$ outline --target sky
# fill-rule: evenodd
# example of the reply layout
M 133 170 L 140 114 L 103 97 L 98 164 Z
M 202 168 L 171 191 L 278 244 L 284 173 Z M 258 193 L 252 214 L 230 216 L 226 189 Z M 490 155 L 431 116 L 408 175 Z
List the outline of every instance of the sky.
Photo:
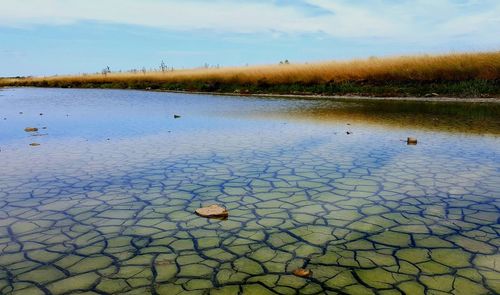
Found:
M 500 1 L 494 0 L 204 0 L 0 0 L 0 76 L 15 76 L 95 73 L 108 66 L 113 71 L 159 67 L 162 61 L 175 68 L 190 68 L 208 65 L 232 66 L 264 64 L 274 64 L 286 59 L 293 63 L 297 63 L 401 55 L 500 50 Z

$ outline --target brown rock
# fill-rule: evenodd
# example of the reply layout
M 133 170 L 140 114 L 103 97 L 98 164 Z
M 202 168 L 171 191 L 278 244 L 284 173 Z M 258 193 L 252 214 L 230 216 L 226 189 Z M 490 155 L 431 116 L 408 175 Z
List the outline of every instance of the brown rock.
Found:
M 197 215 L 208 218 L 226 218 L 228 217 L 228 213 L 227 209 L 221 206 L 217 205 L 209 205 L 211 206 L 199 208 L 195 211 Z
M 38 128 L 32 127 L 28 127 L 23 130 L 26 132 L 37 132 L 38 130 Z
M 296 276 L 306 278 L 304 277 L 309 277 L 312 273 L 311 271 L 307 269 L 300 268 L 295 270 L 294 269 L 293 274 Z
M 416 138 L 412 137 L 408 137 L 407 140 L 407 144 L 410 145 L 416 145 L 418 142 Z

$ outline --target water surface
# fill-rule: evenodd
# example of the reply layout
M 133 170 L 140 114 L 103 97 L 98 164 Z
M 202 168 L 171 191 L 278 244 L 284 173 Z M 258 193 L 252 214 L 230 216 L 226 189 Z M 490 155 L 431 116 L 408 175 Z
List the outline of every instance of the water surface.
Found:
M 500 129 L 494 106 L 400 106 L 380 107 L 364 103 L 204 96 L 132 91 L 16 88 L 0 90 L 0 294 L 495 294 L 500 293 Z M 195 209 L 210 204 L 223 204 L 230 211 L 228 220 L 204 219 L 193 214 Z M 312 270 L 311 278 L 298 278 L 291 273 L 300 266 Z M 419 145 L 409 147 L 403 140 L 409 136 L 418 137 Z M 40 127 L 37 135 L 23 132 L 25 127 Z

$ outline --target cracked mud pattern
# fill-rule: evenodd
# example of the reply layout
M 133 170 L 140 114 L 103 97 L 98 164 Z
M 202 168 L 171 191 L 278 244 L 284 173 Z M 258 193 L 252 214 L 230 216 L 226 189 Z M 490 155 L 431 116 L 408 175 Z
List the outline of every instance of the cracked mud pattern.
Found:
M 500 294 L 500 138 L 491 136 L 465 135 L 361 125 L 348 126 L 343 122 L 323 124 L 263 118 L 220 116 L 221 108 L 229 113 L 233 103 L 238 110 L 282 109 L 287 103 L 234 99 L 120 91 L 103 91 L 101 104 L 115 104 L 114 98 L 128 99 L 129 105 L 119 106 L 123 116 L 100 118 L 105 125 L 85 121 L 94 109 L 98 118 L 102 109 L 90 104 L 80 113 L 76 113 L 79 106 L 67 97 L 89 98 L 101 92 L 85 90 L 47 90 L 18 89 L 4 91 L 7 98 L 0 96 L 1 116 L 8 117 L 0 126 L 5 135 L 0 144 L 0 294 L 446 294 Z M 223 204 L 230 211 L 228 220 L 205 219 L 194 214 L 195 209 L 212 204 Z M 30 123 L 48 126 L 48 136 L 38 139 L 42 146 L 30 147 L 31 138 L 21 130 Z M 51 115 L 47 105 L 37 107 L 22 100 L 30 96 L 49 97 L 58 101 Z M 419 146 L 407 146 L 401 141 L 409 132 L 419 137 Z M 183 100 L 186 106 L 181 120 L 170 119 L 170 115 Z M 296 277 L 291 273 L 299 267 L 312 270 L 310 278 Z M 144 106 L 143 99 L 151 99 L 152 107 Z M 353 135 L 345 135 L 346 127 L 353 131 Z M 18 118 L 21 106 L 25 117 Z M 37 118 L 42 110 L 47 118 Z M 20 129 L 20 135 L 7 130 Z

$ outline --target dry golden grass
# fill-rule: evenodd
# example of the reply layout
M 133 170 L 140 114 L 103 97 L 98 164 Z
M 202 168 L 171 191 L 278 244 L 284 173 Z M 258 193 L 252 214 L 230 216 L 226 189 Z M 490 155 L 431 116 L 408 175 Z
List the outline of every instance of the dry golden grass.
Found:
M 0 86 L 18 86 L 96 88 L 137 89 L 154 89 L 167 90 L 251 94 L 291 94 L 344 95 L 392 97 L 424 96 L 463 97 L 476 98 L 481 97 L 500 98 L 500 51 L 495 52 L 465 53 L 429 56 L 414 56 L 383 58 L 374 58 L 341 62 L 329 62 L 309 64 L 276 65 L 245 67 L 231 67 L 216 69 L 177 70 L 172 72 L 116 73 L 69 76 L 40 77 L 15 79 L 0 79 Z
M 439 55 L 408 56 L 384 58 L 372 58 L 363 60 L 341 61 L 306 64 L 275 65 L 242 67 L 230 67 L 215 69 L 204 69 L 178 70 L 170 72 L 122 73 L 99 74 L 70 76 L 62 76 L 27 78 L 23 81 L 39 82 L 40 81 L 74 83 L 106 83 L 136 81 L 146 81 L 168 83 L 205 82 L 215 82 L 237 84 L 243 84 L 266 83 L 271 85 L 276 84 L 301 83 L 307 84 L 320 83 L 354 81 L 386 82 L 391 81 L 461 81 L 474 79 L 489 80 L 500 80 L 500 51 L 494 52 L 462 53 Z M 8 83 L 13 81 L 3 80 Z

